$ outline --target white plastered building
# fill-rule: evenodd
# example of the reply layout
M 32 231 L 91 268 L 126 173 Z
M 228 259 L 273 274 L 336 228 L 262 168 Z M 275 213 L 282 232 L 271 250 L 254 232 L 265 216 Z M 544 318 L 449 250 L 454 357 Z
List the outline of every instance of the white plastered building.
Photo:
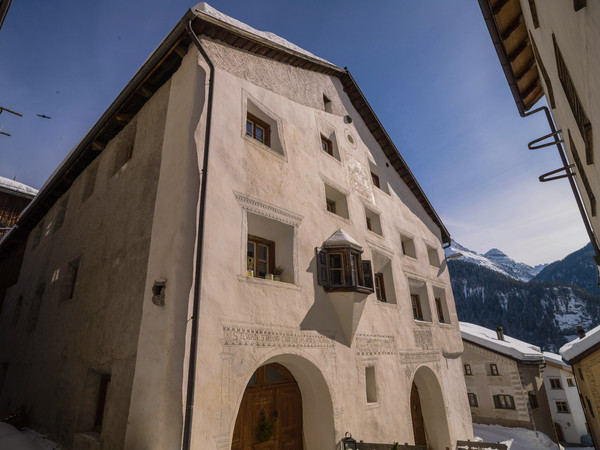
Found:
M 473 438 L 460 355 L 463 349 L 442 245 L 450 242 L 449 234 L 348 71 L 321 59 L 272 34 L 257 31 L 201 3 L 185 15 L 98 122 L 51 177 L 13 231 L 0 244 L 0 264 L 20 264 L 18 274 L 0 283 L 4 303 L 0 356 L 0 409 L 26 405 L 33 422 L 69 448 L 247 448 L 265 441 L 277 448 L 333 449 L 349 431 L 357 440 L 378 443 L 404 442 L 425 444 L 434 449 L 453 448 L 457 439 Z

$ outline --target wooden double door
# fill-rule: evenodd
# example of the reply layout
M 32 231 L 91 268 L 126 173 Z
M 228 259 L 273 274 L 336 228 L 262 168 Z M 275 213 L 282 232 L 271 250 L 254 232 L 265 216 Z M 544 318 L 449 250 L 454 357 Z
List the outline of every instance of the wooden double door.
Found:
M 302 422 L 302 403 L 300 391 L 295 380 L 289 371 L 281 365 L 273 363 L 260 367 L 253 375 L 244 393 L 235 424 L 231 450 L 303 450 Z

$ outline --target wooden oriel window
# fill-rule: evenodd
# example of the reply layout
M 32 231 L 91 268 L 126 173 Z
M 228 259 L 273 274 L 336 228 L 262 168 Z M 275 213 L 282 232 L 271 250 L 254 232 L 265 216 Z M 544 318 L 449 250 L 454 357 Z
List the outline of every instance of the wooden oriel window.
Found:
M 373 185 L 377 187 L 378 188 L 380 188 L 380 181 L 379 176 L 372 172 L 371 173 L 371 174 Z
M 468 397 L 470 406 L 473 407 L 478 407 L 478 401 L 477 397 L 475 393 L 468 393 Z
M 498 409 L 510 409 L 514 410 L 515 408 L 514 400 L 512 396 L 510 395 L 495 395 L 493 396 L 495 408 Z
M 493 376 L 498 376 L 499 374 L 498 369 L 496 364 L 492 363 L 490 365 L 490 374 Z
M 555 402 L 556 408 L 558 413 L 569 413 L 569 411 L 568 406 L 566 401 L 557 401 Z
M 437 310 L 438 319 L 440 323 L 445 323 L 445 320 L 443 311 L 443 307 L 441 298 L 435 298 L 436 312 Z
M 321 146 L 322 150 L 332 156 L 334 156 L 333 153 L 333 145 L 331 140 L 322 135 L 321 136 Z
M 561 380 L 558 378 L 549 378 L 549 383 L 551 387 L 551 389 L 555 390 L 559 390 L 563 389 L 562 387 Z
M 375 291 L 377 300 L 381 301 L 382 302 L 387 302 L 386 296 L 385 292 L 384 277 L 382 273 L 375 273 L 374 277 Z
M 273 273 L 275 266 L 275 243 L 266 239 L 251 235 L 248 235 L 247 252 L 247 270 L 254 270 L 254 276 L 264 278 L 267 273 Z
M 413 314 L 414 319 L 417 320 L 423 321 L 424 319 L 421 303 L 420 298 L 420 296 L 416 294 L 411 294 L 411 299 Z
M 319 284 L 324 287 L 327 292 L 340 291 L 354 291 L 369 294 L 374 292 L 374 284 L 371 261 L 361 261 L 361 252 L 351 247 L 337 247 L 335 248 L 325 248 L 320 250 L 317 255 L 318 277 Z
M 247 113 L 246 130 L 246 135 L 253 138 L 259 142 L 267 146 L 270 146 L 270 136 L 271 132 L 270 125 L 250 113 Z
M 470 364 L 464 364 L 464 374 L 467 375 L 472 375 L 472 370 Z

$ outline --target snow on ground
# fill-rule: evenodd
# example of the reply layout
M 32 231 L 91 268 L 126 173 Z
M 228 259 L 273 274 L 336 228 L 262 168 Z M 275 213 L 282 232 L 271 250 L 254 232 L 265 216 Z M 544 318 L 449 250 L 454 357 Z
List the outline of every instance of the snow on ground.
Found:
M 514 428 L 504 427 L 497 425 L 486 425 L 473 423 L 474 437 L 483 439 L 483 442 L 494 443 L 500 442 L 507 445 L 509 450 L 556 450 L 560 448 L 560 450 L 594 450 L 594 447 L 567 447 L 559 446 L 543 433 L 523 428 Z
M 60 446 L 45 438 L 45 436 L 31 429 L 26 429 L 21 432 L 11 425 L 6 423 L 0 422 L 0 450 L 60 450 Z

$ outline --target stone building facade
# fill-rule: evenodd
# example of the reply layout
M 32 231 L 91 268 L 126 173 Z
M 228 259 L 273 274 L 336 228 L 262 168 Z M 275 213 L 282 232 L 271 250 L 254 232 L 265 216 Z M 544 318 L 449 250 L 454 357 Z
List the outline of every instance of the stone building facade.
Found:
M 462 358 L 464 373 L 473 422 L 540 430 L 556 442 L 557 440 L 546 390 L 540 369 L 544 366 L 543 354 L 539 348 L 505 335 L 501 331 L 496 332 L 477 325 L 461 322 L 460 326 L 465 348 Z
M 450 236 L 348 71 L 340 68 L 270 34 L 262 33 L 203 4 L 188 11 L 96 125 L 64 161 L 21 220 L 21 226 L 0 243 L 0 265 L 19 260 L 19 274 L 0 282 L 0 293 L 6 292 L 0 327 L 0 410 L 25 405 L 34 423 L 69 448 L 248 448 L 261 440 L 290 448 L 326 449 L 337 447 L 347 431 L 363 442 L 418 442 L 435 449 L 452 448 L 457 439 L 473 438 L 460 356 L 463 347 L 442 247 Z

